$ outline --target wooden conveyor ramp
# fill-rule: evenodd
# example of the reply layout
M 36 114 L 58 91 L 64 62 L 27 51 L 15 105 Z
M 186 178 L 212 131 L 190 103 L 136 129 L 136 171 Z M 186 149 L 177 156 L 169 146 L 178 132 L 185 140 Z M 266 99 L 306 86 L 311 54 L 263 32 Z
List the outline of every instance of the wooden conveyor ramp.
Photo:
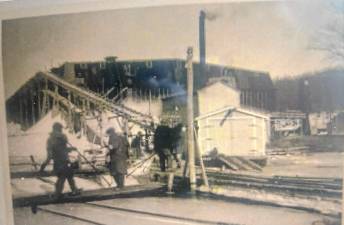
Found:
M 82 117 L 89 116 L 93 119 L 93 112 L 111 112 L 111 117 L 115 117 L 120 120 L 124 124 L 132 123 L 149 132 L 154 131 L 154 121 L 152 117 L 123 105 L 92 91 L 77 86 L 64 80 L 53 73 L 47 72 L 39 72 L 33 78 L 24 85 L 23 91 L 18 99 L 20 104 L 20 97 L 28 97 L 28 102 L 32 105 L 23 104 L 26 110 L 21 114 L 25 115 L 32 110 L 31 114 L 33 119 L 27 128 L 33 125 L 46 115 L 49 110 L 56 111 L 65 116 L 66 122 L 72 124 L 76 112 L 82 113 Z M 83 191 L 81 195 L 77 196 L 69 196 L 67 192 L 62 200 L 56 199 L 50 194 L 46 194 L 27 197 L 14 197 L 13 203 L 14 207 L 31 206 L 70 202 L 84 202 L 108 199 L 112 199 L 117 197 L 148 196 L 161 193 L 161 190 L 164 189 L 164 185 L 151 183 L 147 184 L 126 187 L 117 191 L 112 188 L 108 188 L 97 190 L 91 190 Z M 49 177 L 55 175 L 50 171 L 43 173 L 37 173 L 39 163 L 34 162 L 30 163 L 35 166 L 35 171 L 14 171 L 10 174 L 12 179 L 37 178 L 46 182 L 50 182 L 43 177 Z M 76 175 L 102 175 L 108 172 L 107 169 L 98 169 L 96 170 L 92 169 L 75 171 Z M 25 120 L 31 116 L 26 116 Z M 68 126 L 73 130 L 73 126 Z M 36 99 L 30 98 L 34 96 Z
M 153 126 L 151 126 L 154 122 L 152 117 L 118 103 L 113 102 L 112 100 L 102 96 L 99 94 L 82 88 L 72 84 L 68 82 L 49 72 L 37 72 L 37 78 L 43 78 L 47 84 L 43 92 L 48 95 L 57 99 L 60 101 L 64 101 L 72 107 L 73 107 L 72 99 L 81 99 L 85 104 L 85 108 L 92 106 L 100 110 L 107 110 L 124 119 L 128 121 L 136 124 L 145 129 L 151 130 Z M 67 97 L 61 96 L 58 90 L 60 88 L 64 89 L 68 93 Z M 48 85 L 49 82 L 52 83 L 55 88 L 51 89 L 51 85 Z

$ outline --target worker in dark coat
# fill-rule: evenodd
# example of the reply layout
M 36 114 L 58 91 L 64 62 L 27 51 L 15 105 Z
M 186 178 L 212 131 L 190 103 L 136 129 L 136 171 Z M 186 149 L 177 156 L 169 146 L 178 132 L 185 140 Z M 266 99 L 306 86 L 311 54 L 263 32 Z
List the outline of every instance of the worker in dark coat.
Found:
M 180 122 L 179 124 L 172 128 L 166 125 L 161 125 L 157 126 L 157 127 L 154 134 L 154 148 L 159 157 L 161 171 L 166 171 L 166 163 L 168 168 L 172 168 L 172 158 L 174 158 L 177 164 L 177 168 L 181 168 L 181 163 L 178 157 L 178 154 L 182 153 L 182 148 L 181 143 L 182 139 L 181 137 L 181 133 L 183 126 Z
M 143 136 L 141 131 L 139 131 L 135 137 L 133 139 L 131 143 L 131 148 L 133 151 L 134 157 L 137 159 L 141 158 L 143 154 L 142 146 L 144 145 L 143 142 L 143 138 L 142 138 Z
M 46 167 L 50 162 L 52 159 L 52 148 L 49 147 L 49 140 L 48 138 L 47 145 L 47 156 L 44 162 L 41 164 L 39 172 L 42 173 L 43 173 L 43 172 Z
M 50 134 L 47 144 L 48 152 L 50 152 L 52 159 L 54 163 L 53 170 L 57 177 L 57 180 L 55 186 L 55 194 L 58 198 L 62 197 L 62 193 L 64 185 L 66 178 L 72 191 L 72 195 L 80 194 L 80 189 L 77 188 L 73 177 L 74 175 L 74 171 L 71 164 L 73 164 L 69 160 L 68 153 L 74 149 L 67 147 L 68 140 L 66 136 L 62 132 L 63 125 L 59 123 L 55 123 L 53 126 L 53 130 Z
M 154 133 L 154 149 L 157 154 L 158 154 L 159 158 L 159 162 L 161 171 L 166 171 L 166 162 L 168 167 L 170 166 L 171 159 L 172 153 L 171 155 L 170 134 L 170 128 L 166 125 L 158 125 Z
M 178 155 L 182 153 L 181 138 L 182 140 L 181 134 L 183 126 L 180 122 L 179 124 L 178 124 L 174 127 L 170 129 L 170 149 L 171 153 L 177 164 L 177 168 L 181 168 L 181 163 L 179 158 Z
M 106 133 L 109 137 L 108 145 L 110 158 L 110 164 L 109 166 L 112 177 L 113 176 L 118 188 L 124 188 L 125 176 L 127 173 L 127 161 L 129 157 L 129 151 L 128 153 L 129 144 L 125 136 L 120 136 L 115 132 L 114 128 L 109 128 L 106 132 Z

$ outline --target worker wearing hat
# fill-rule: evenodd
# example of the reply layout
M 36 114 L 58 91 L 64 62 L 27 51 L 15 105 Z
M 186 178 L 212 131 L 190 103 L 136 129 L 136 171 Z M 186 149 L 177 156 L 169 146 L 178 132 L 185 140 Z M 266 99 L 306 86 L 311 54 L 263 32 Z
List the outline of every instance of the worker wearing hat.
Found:
M 114 128 L 111 128 L 107 129 L 106 133 L 109 137 L 109 138 L 107 146 L 109 150 L 110 162 L 109 168 L 112 175 L 116 183 L 118 188 L 122 188 L 124 187 L 125 177 L 126 173 L 127 175 L 127 160 L 129 157 L 129 151 L 128 153 L 129 144 L 126 138 L 117 134 L 116 133 Z
M 135 137 L 133 139 L 131 143 L 131 148 L 133 149 L 134 157 L 137 159 L 141 158 L 143 155 L 143 145 L 144 147 L 143 139 L 143 135 L 141 131 L 139 131 Z
M 67 137 L 62 132 L 63 127 L 61 123 L 54 123 L 52 131 L 47 142 L 48 160 L 50 156 L 54 163 L 53 170 L 57 177 L 57 180 L 55 186 L 55 194 L 57 198 L 62 198 L 62 193 L 64 186 L 65 180 L 67 180 L 72 191 L 72 195 L 76 195 L 80 193 L 80 189 L 77 188 L 74 179 L 74 171 L 69 160 L 68 153 L 73 149 L 68 147 L 67 148 L 68 141 Z
M 52 154 L 53 154 L 51 146 L 51 139 L 49 138 L 47 142 L 47 156 L 45 160 L 41 165 L 40 169 L 40 173 L 44 173 L 43 172 L 48 164 L 49 164 L 52 159 Z M 54 123 L 53 125 L 52 132 L 50 135 L 51 136 L 58 133 L 62 133 L 62 128 L 63 128 L 62 124 L 58 123 Z

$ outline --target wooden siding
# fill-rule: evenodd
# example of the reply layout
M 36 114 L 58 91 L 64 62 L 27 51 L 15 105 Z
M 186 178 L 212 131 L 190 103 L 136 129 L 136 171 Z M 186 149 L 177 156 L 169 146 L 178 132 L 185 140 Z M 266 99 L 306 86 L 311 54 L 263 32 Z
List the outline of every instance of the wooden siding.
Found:
M 265 155 L 266 145 L 268 138 L 268 124 L 266 119 L 257 116 L 245 114 L 238 111 L 233 111 L 227 110 L 227 111 L 206 117 L 198 120 L 198 137 L 200 148 L 203 153 L 207 153 L 215 149 L 221 154 L 232 156 L 261 156 Z

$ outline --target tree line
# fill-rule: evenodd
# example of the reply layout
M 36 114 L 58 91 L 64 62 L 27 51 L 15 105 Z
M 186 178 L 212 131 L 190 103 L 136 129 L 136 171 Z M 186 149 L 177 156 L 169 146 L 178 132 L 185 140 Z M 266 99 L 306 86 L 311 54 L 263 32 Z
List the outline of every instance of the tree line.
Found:
M 327 69 L 322 71 L 311 73 L 302 74 L 301 76 L 278 78 L 274 82 L 276 93 L 276 110 L 280 111 L 295 110 L 299 110 L 306 113 L 325 111 L 331 112 L 337 110 L 344 110 L 344 69 Z

